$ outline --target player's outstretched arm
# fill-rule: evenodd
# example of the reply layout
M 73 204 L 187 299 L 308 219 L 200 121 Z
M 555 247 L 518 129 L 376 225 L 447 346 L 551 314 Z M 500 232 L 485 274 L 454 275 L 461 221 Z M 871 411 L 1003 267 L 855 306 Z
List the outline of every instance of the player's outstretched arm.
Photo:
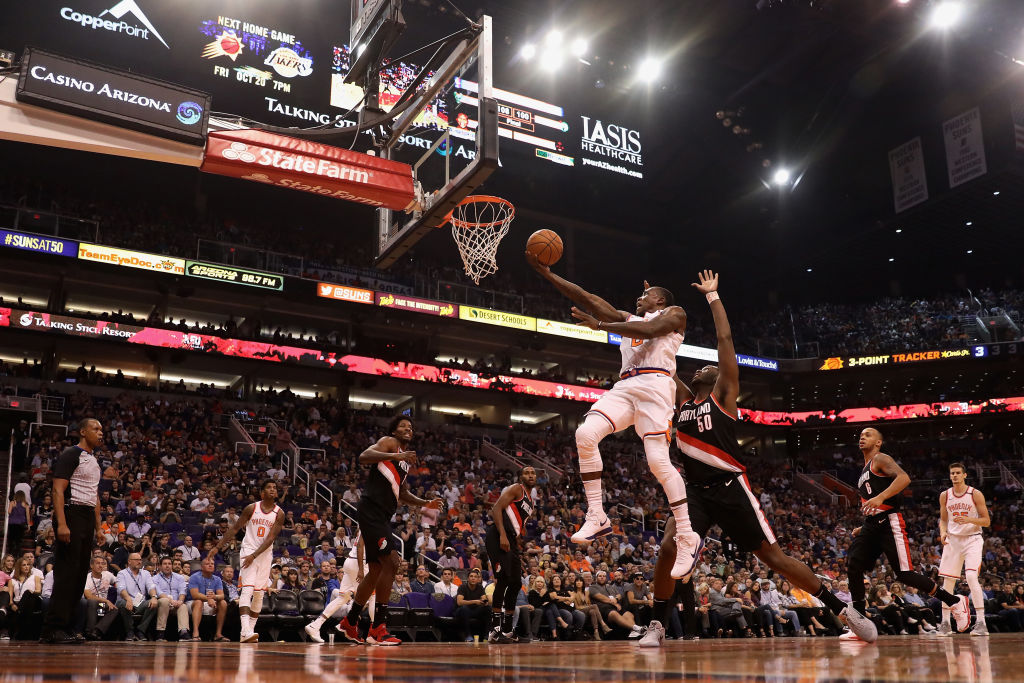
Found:
M 258 503 L 252 503 L 245 507 L 239 517 L 217 542 L 208 555 L 210 557 L 215 557 L 216 555 L 230 539 L 234 539 L 238 533 L 251 518 L 255 508 Z M 283 519 L 281 521 L 283 526 Z
M 683 404 L 692 399 L 695 395 L 688 385 L 687 385 L 679 378 L 678 373 L 672 377 L 676 385 L 675 404 L 676 408 L 676 412 L 678 412 Z
M 596 319 L 603 322 L 617 322 L 626 320 L 630 316 L 626 312 L 615 309 L 610 303 L 598 296 L 588 292 L 578 285 L 567 280 L 552 272 L 549 267 L 540 263 L 535 256 L 527 252 L 526 257 L 527 262 L 545 279 L 552 283 L 562 294 L 578 305 L 592 312 Z
M 708 299 L 715 325 L 717 337 L 718 363 L 719 375 L 714 389 L 715 397 L 726 411 L 735 417 L 739 414 L 736 402 L 739 392 L 739 374 L 731 328 L 722 302 L 718 295 L 719 275 L 708 269 L 698 274 L 699 282 L 691 284 Z
M 573 317 L 589 328 L 597 330 L 604 330 L 634 339 L 651 339 L 676 331 L 684 332 L 686 325 L 686 315 L 682 308 L 677 306 L 670 306 L 663 314 L 648 320 L 639 320 L 615 322 L 604 321 L 576 307 L 571 308 Z

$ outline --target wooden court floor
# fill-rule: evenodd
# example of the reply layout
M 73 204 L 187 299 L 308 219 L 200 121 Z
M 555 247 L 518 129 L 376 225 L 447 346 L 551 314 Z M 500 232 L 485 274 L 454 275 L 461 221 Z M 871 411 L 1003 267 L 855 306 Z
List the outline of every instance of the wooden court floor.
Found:
M 899 637 L 881 638 L 877 644 L 841 643 L 836 639 L 808 639 L 668 641 L 661 650 L 640 650 L 634 642 L 583 642 L 512 645 L 409 643 L 389 648 L 342 644 L 266 643 L 250 645 L 201 643 L 90 643 L 78 646 L 47 646 L 20 641 L 0 643 L 0 682 L 43 681 L 122 681 L 136 683 L 286 683 L 315 680 L 331 683 L 426 683 L 447 681 L 481 683 L 493 681 L 559 683 L 659 681 L 827 682 L 834 683 L 907 681 L 973 683 L 1024 681 L 1024 634 L 1005 634 L 982 638 L 959 636 L 951 638 Z

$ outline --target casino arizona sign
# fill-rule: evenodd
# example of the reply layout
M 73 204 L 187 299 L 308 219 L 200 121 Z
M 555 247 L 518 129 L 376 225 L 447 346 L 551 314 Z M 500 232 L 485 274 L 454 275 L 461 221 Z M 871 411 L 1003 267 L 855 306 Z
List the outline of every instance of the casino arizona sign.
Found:
M 210 132 L 201 170 L 255 181 L 395 210 L 411 210 L 415 204 L 411 165 L 406 164 L 305 140 L 253 130 Z

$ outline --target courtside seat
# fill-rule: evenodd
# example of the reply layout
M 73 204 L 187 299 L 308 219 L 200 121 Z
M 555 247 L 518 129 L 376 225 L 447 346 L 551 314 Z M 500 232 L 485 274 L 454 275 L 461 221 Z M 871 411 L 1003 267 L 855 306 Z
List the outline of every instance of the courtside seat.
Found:
M 275 594 L 274 605 L 274 614 L 279 635 L 284 632 L 298 631 L 309 621 L 302 615 L 299 597 L 293 590 L 280 590 Z

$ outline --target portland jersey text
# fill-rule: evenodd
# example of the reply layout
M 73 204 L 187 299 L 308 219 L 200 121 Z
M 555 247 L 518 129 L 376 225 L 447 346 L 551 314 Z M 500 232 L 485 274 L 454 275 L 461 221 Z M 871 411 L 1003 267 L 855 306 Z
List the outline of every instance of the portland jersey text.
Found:
M 366 488 L 363 494 L 363 499 L 372 503 L 381 508 L 391 516 L 397 509 L 401 488 L 407 477 L 410 469 L 410 463 L 403 461 L 386 460 L 377 463 L 370 470 L 368 477 Z
M 896 478 L 876 471 L 873 467 L 874 457 L 864 467 L 858 481 L 858 488 L 862 504 L 885 491 L 893 482 Z M 900 508 L 900 495 L 885 499 L 878 509 L 882 513 L 897 512 Z
M 533 507 L 532 502 L 525 487 L 520 485 L 522 490 L 519 498 L 511 502 L 505 509 L 505 520 L 504 520 L 506 531 L 511 533 L 516 536 L 522 535 L 525 528 L 525 521 L 533 513 Z
M 746 471 L 740 460 L 742 452 L 736 440 L 735 419 L 719 406 L 715 397 L 711 395 L 698 404 L 692 399 L 683 404 L 677 421 L 676 442 L 684 456 L 684 468 L 687 482 L 698 484 L 721 479 L 729 473 L 741 474 Z
M 684 334 L 674 331 L 667 334 L 650 339 L 632 339 L 623 335 L 620 345 L 620 350 L 622 361 L 620 375 L 641 368 L 659 369 L 674 374 L 676 366 L 676 355 L 684 339 Z M 633 315 L 629 315 L 628 322 L 650 320 L 664 313 L 667 308 L 648 313 L 642 318 Z

